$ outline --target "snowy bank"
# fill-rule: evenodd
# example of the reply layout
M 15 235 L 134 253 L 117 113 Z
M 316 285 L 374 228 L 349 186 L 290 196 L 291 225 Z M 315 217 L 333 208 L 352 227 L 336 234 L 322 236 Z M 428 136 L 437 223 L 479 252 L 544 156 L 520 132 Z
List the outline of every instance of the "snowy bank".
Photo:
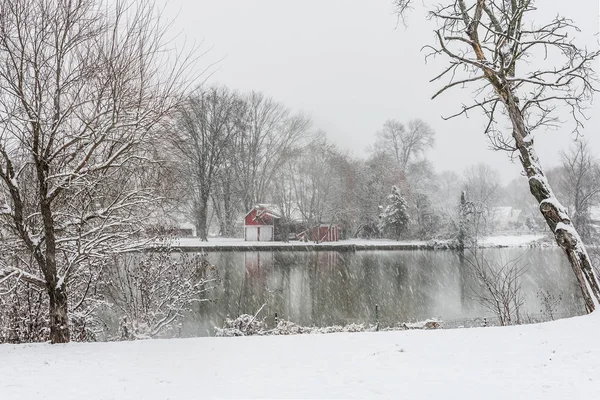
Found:
M 470 329 L 312 335 L 158 340 L 110 343 L 75 343 L 64 345 L 0 345 L 0 399 L 90 400 L 103 399 L 201 399 L 218 398 L 235 399 L 274 398 L 421 399 L 534 399 L 555 400 L 596 398 L 600 385 L 600 342 L 596 339 L 600 326 L 600 314 L 536 325 Z
M 527 247 L 536 244 L 549 236 L 546 234 L 526 234 L 524 235 L 502 235 L 485 237 L 478 240 L 478 245 L 481 247 Z
M 448 247 L 450 241 L 420 241 L 416 240 L 404 241 L 397 241 L 386 239 L 369 240 L 365 239 L 353 239 L 319 243 L 298 241 L 282 242 L 270 242 L 246 241 L 242 238 L 210 238 L 208 242 L 203 242 L 198 238 L 179 238 L 172 241 L 172 247 L 186 251 L 270 251 L 274 250 L 283 251 L 317 251 L 321 250 L 330 251 L 388 250 L 407 250 L 436 249 Z M 480 247 L 523 247 L 530 246 L 547 236 L 542 234 L 529 234 L 527 235 L 508 235 L 485 237 L 478 241 Z
M 374 332 L 379 330 L 378 325 L 354 323 L 346 325 L 335 325 L 326 327 L 302 326 L 287 320 L 279 320 L 274 328 L 269 328 L 264 321 L 253 315 L 243 314 L 234 319 L 228 318 L 224 321 L 223 327 L 216 327 L 216 337 L 254 336 L 286 335 L 307 334 L 322 334 L 346 332 Z M 413 329 L 437 329 L 442 327 L 442 322 L 435 319 L 429 319 L 412 323 L 404 323 L 391 327 L 382 328 L 382 330 L 394 331 Z

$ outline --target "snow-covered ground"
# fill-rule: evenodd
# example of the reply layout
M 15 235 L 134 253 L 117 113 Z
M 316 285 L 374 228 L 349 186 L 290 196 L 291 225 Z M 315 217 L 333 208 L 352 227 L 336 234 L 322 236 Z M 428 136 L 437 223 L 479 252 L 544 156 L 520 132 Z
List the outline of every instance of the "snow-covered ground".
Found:
M 501 235 L 485 237 L 478 240 L 479 245 L 483 247 L 517 247 L 528 246 L 540 240 L 544 239 L 549 236 L 546 234 L 526 234 L 522 235 Z
M 281 248 L 299 247 L 320 248 L 340 248 L 352 246 L 361 249 L 407 248 L 408 249 L 433 247 L 433 243 L 425 241 L 412 240 L 408 241 L 397 241 L 386 239 L 376 239 L 372 240 L 360 239 L 341 240 L 336 242 L 328 242 L 320 243 L 295 241 L 285 242 L 268 242 L 246 241 L 242 238 L 209 238 L 209 242 L 203 242 L 198 238 L 194 237 L 192 238 L 180 238 L 173 241 L 174 246 L 182 248 L 209 248 L 220 247 L 239 248 L 241 249 L 251 247 L 259 248 L 263 247 L 270 248 L 274 247 Z M 486 237 L 479 240 L 480 247 L 512 247 L 527 246 L 547 236 L 543 234 L 529 234 L 525 235 L 507 235 Z
M 600 314 L 542 324 L 511 327 L 445 330 L 286 336 L 160 340 L 132 342 L 55 345 L 0 345 L 0 399 L 90 400 L 99 399 L 252 399 L 263 398 L 430 399 L 527 399 L 560 400 L 597 398 L 600 388 Z

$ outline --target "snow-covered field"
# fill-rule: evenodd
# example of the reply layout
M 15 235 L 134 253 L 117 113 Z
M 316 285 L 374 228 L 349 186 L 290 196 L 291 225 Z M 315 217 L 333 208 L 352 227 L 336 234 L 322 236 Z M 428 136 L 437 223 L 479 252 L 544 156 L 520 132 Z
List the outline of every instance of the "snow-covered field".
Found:
M 86 399 L 237 399 L 312 398 L 385 399 L 531 399 L 556 400 L 597 398 L 600 390 L 600 313 L 550 323 L 512 327 L 445 330 L 259 337 L 186 339 L 109 343 L 54 345 L 0 345 L 0 399 Z
M 546 234 L 527 234 L 523 235 L 501 235 L 484 237 L 478 241 L 479 245 L 483 247 L 517 247 L 528 246 L 540 240 L 544 239 L 549 236 Z

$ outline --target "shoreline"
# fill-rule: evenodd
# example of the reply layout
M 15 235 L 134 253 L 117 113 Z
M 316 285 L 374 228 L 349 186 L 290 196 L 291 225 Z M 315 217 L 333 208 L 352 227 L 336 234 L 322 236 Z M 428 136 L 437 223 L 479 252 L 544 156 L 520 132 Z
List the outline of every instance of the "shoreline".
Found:
M 457 250 L 455 246 L 449 241 L 406 241 L 353 239 L 334 242 L 323 242 L 319 243 L 294 241 L 290 242 L 252 242 L 241 239 L 227 238 L 219 238 L 206 242 L 202 242 L 197 238 L 179 238 L 172 241 L 170 245 L 172 249 L 185 252 L 217 251 L 221 252 L 244 251 L 332 251 L 349 252 L 362 251 L 385 250 L 391 251 L 396 250 L 412 251 L 417 250 Z M 541 242 L 545 235 L 539 234 L 530 234 L 528 235 L 515 235 L 488 237 L 482 239 L 478 244 L 477 248 L 510 248 L 514 247 L 529 248 L 537 248 L 548 246 Z M 165 248 L 165 246 L 160 245 L 150 247 L 156 251 Z

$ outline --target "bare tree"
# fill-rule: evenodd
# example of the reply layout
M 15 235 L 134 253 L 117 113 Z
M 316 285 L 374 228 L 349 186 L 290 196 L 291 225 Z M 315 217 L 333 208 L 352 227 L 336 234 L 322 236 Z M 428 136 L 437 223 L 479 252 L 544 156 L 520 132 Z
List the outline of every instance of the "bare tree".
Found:
M 207 241 L 208 227 L 208 209 L 210 199 L 220 174 L 225 166 L 226 157 L 242 129 L 242 117 L 245 105 L 239 96 L 225 87 L 213 87 L 206 89 L 200 89 L 189 97 L 179 110 L 175 122 L 174 146 L 183 157 L 184 170 L 188 173 L 188 189 L 192 196 L 192 212 L 197 228 L 198 234 L 203 241 Z
M 326 223 L 332 223 L 336 218 L 338 210 L 335 203 L 336 198 L 339 194 L 339 177 L 334 173 L 331 162 L 336 153 L 336 147 L 328 142 L 322 133 L 317 137 L 305 148 L 302 156 L 296 159 L 292 181 L 293 192 L 297 208 L 310 228 Z
M 562 152 L 562 173 L 558 185 L 560 194 L 564 196 L 562 199 L 567 205 L 572 216 L 574 226 L 576 227 L 584 242 L 588 243 L 592 236 L 591 218 L 590 214 L 591 208 L 600 202 L 600 163 L 594 156 L 591 151 L 587 142 L 579 140 L 569 152 Z
M 596 88 L 596 77 L 591 67 L 599 52 L 580 48 L 570 38 L 579 30 L 569 19 L 559 16 L 547 21 L 541 21 L 536 15 L 535 0 L 447 0 L 438 5 L 429 5 L 429 16 L 439 24 L 435 32 L 437 43 L 425 47 L 431 52 L 427 56 L 445 56 L 449 61 L 448 66 L 431 81 L 446 80 L 434 95 L 433 99 L 455 87 L 475 86 L 474 104 L 463 106 L 461 110 L 448 118 L 466 114 L 472 110 L 480 110 L 488 119 L 485 132 L 495 148 L 517 154 L 528 179 L 530 191 L 539 204 L 540 211 L 568 258 L 582 291 L 587 310 L 591 312 L 598 306 L 600 299 L 600 287 L 584 245 L 566 209 L 557 199 L 549 185 L 535 150 L 533 137 L 534 131 L 560 123 L 557 113 L 566 106 L 577 128 L 581 127 L 584 109 Z M 401 17 L 414 4 L 414 0 L 394 0 Z M 503 123 L 508 123 L 510 135 L 504 135 Z
M 377 133 L 378 137 L 378 142 L 376 146 L 392 156 L 405 174 L 410 161 L 422 154 L 429 148 L 433 147 L 435 140 L 435 135 L 433 129 L 425 122 L 419 119 L 410 120 L 407 129 L 404 124 L 396 120 L 389 120 L 385 122 L 382 129 Z
M 216 285 L 218 278 L 216 268 L 202 255 L 176 254 L 168 245 L 158 251 L 150 251 L 142 253 L 129 253 L 113 258 L 104 290 L 106 297 L 114 312 L 121 317 L 120 328 L 120 338 L 125 340 L 171 336 L 176 335 L 178 326 L 194 306 L 205 301 L 207 292 Z
M 520 324 L 521 320 L 520 310 L 524 304 L 525 299 L 521 287 L 521 279 L 526 271 L 526 265 L 523 265 L 519 259 L 512 260 L 495 264 L 490 263 L 483 253 L 473 250 L 466 258 L 467 267 L 472 279 L 473 284 L 471 288 L 472 296 L 483 306 L 497 317 L 501 326 L 516 324 Z
M 498 172 L 493 169 L 487 164 L 482 163 L 468 167 L 464 172 L 465 184 L 465 191 L 471 207 L 469 218 L 470 226 L 470 235 L 475 239 L 481 235 L 488 234 L 493 227 L 489 225 L 494 216 L 493 207 L 497 204 L 500 188 Z
M 151 3 L 122 1 L 109 5 L 93 0 L 1 0 L 0 5 L 0 190 L 7 202 L 2 206 L 0 221 L 8 234 L 4 246 L 10 246 L 26 267 L 22 268 L 7 260 L 0 264 L 0 279 L 11 277 L 42 289 L 48 294 L 50 339 L 54 343 L 68 342 L 70 338 L 68 315 L 68 290 L 100 264 L 103 258 L 125 246 L 130 233 L 139 231 L 140 210 L 152 200 L 152 189 L 140 185 L 141 180 L 131 171 L 140 171 L 148 161 L 149 148 L 161 123 L 177 103 L 187 84 L 185 77 L 192 60 L 173 53 L 166 45 L 166 30 Z
M 238 178 L 238 189 L 242 198 L 242 206 L 244 211 L 250 210 L 255 204 L 266 201 L 265 197 L 273 184 L 276 175 L 288 158 L 292 156 L 295 149 L 308 132 L 310 125 L 310 120 L 302 115 L 291 115 L 290 111 L 281 104 L 257 92 L 252 92 L 245 97 L 246 107 L 244 122 L 244 131 L 236 142 L 235 163 L 235 171 Z
M 234 166 L 235 160 L 235 147 L 227 149 L 228 153 L 225 157 L 224 165 L 218 175 L 216 185 L 212 196 L 213 202 L 213 208 L 219 221 L 219 234 L 225 237 L 231 237 L 235 235 L 234 229 L 235 225 L 238 205 L 236 201 L 238 198 L 235 191 L 236 179 Z

